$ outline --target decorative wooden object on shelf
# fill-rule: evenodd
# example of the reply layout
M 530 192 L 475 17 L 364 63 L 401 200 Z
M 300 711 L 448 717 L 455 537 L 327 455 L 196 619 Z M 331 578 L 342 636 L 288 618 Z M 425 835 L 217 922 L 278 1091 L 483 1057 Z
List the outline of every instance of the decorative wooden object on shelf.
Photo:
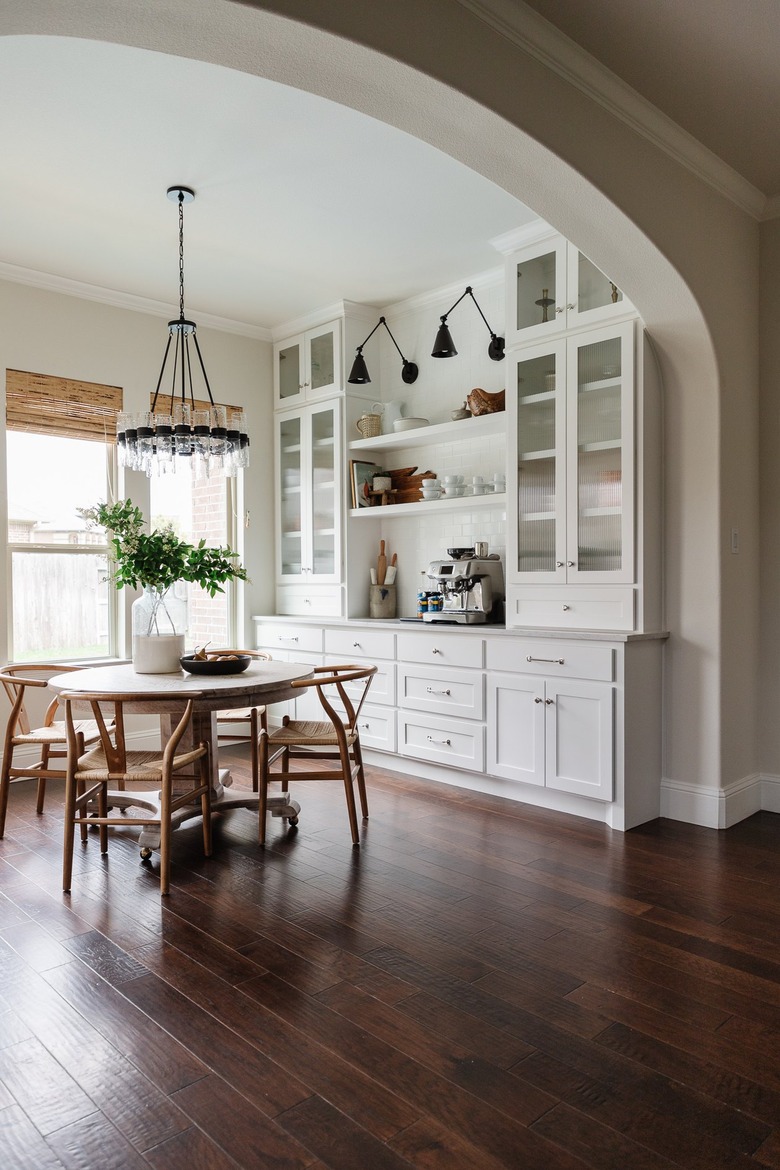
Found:
M 437 478 L 436 473 L 430 470 L 419 472 L 416 467 L 386 471 L 391 478 L 394 497 L 391 502 L 400 504 L 404 503 L 419 502 L 421 498 L 422 479 Z
M 370 489 L 368 492 L 370 506 L 384 506 L 386 505 L 396 503 L 397 489 L 390 489 L 376 490 Z
M 472 415 L 479 416 L 484 414 L 501 412 L 505 410 L 505 390 L 494 393 L 490 393 L 481 388 L 477 387 L 470 392 L 466 400 Z

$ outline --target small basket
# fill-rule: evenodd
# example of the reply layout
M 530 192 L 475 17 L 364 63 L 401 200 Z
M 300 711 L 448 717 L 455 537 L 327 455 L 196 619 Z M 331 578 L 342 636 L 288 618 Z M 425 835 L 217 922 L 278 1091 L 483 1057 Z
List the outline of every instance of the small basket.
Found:
M 381 433 L 381 415 L 377 414 L 365 414 L 356 422 L 356 428 L 363 438 L 370 438 L 379 436 Z

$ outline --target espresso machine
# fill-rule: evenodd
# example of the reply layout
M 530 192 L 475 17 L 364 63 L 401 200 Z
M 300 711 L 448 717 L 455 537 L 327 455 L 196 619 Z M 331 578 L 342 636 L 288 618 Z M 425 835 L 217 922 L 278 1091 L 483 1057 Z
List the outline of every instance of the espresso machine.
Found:
M 503 567 L 498 554 L 475 555 L 475 548 L 450 548 L 446 551 L 451 559 L 431 562 L 427 574 L 441 600 L 441 608 L 429 606 L 428 611 L 423 613 L 423 621 L 456 624 L 471 624 L 503 622 L 505 597 Z

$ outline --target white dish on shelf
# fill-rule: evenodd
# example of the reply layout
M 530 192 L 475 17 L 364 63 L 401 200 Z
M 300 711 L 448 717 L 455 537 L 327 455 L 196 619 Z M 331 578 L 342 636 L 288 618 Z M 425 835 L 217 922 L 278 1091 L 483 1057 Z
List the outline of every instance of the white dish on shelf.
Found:
M 400 432 L 428 425 L 429 421 L 428 418 L 416 417 L 397 418 L 393 423 L 393 428 L 395 432 Z
M 422 497 L 426 500 L 437 500 L 441 498 L 442 494 L 441 489 L 422 489 Z

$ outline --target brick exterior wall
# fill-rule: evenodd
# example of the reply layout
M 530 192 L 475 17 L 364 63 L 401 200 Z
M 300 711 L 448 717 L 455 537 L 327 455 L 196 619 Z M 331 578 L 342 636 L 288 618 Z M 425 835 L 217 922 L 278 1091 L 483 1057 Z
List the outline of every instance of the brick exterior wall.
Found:
M 193 542 L 197 543 L 202 537 L 208 545 L 221 546 L 226 545 L 226 481 L 224 476 L 219 475 L 193 482 L 192 495 L 192 522 Z M 228 641 L 228 616 L 226 595 L 218 593 L 213 599 L 196 585 L 191 585 L 189 596 L 189 627 L 188 642 L 192 645 L 210 642 L 213 647 L 227 646 Z

